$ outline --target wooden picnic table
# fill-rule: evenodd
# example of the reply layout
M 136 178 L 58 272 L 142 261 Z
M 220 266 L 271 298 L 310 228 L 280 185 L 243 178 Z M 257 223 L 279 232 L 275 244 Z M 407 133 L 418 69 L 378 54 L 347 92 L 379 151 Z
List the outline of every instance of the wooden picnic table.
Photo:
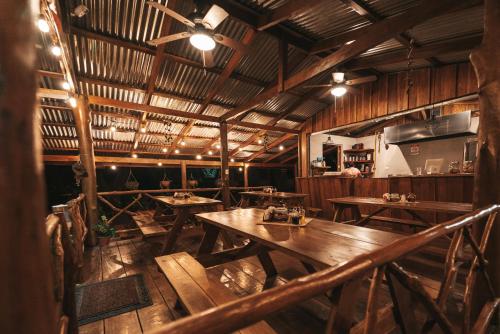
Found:
M 190 216 L 197 212 L 201 212 L 205 210 L 210 211 L 214 209 L 217 205 L 222 203 L 221 201 L 198 196 L 192 196 L 186 199 L 178 199 L 171 196 L 157 196 L 151 197 L 160 204 L 172 208 L 176 216 L 172 227 L 166 237 L 161 250 L 161 254 L 168 254 L 172 252 L 178 237 L 181 232 L 183 227 L 188 220 Z
M 330 221 L 314 219 L 305 227 L 289 226 L 259 225 L 262 220 L 264 210 L 256 208 L 248 208 L 229 211 L 201 213 L 195 216 L 205 224 L 205 233 L 197 255 L 198 261 L 207 267 L 251 256 L 257 255 L 267 275 L 265 287 L 272 285 L 278 273 L 268 253 L 272 250 L 278 250 L 300 260 L 309 272 L 314 272 L 319 269 L 336 266 L 357 256 L 368 253 L 387 245 L 400 238 L 398 234 L 355 226 L 340 224 L 334 224 Z M 218 237 L 221 231 L 233 232 L 251 240 L 247 245 L 216 253 L 212 253 Z
M 333 221 L 337 222 L 340 218 L 342 214 L 346 209 L 350 209 L 354 217 L 354 225 L 365 225 L 371 219 L 383 219 L 389 221 L 406 223 L 404 222 L 409 220 L 384 217 L 377 217 L 376 215 L 388 209 L 399 209 L 408 213 L 414 219 L 415 225 L 426 226 L 432 226 L 432 224 L 422 217 L 418 212 L 432 212 L 439 213 L 462 214 L 468 213 L 472 211 L 472 203 L 466 203 L 447 202 L 429 201 L 403 202 L 387 202 L 380 198 L 350 196 L 346 197 L 327 199 L 334 205 L 334 214 Z M 371 206 L 377 209 L 368 215 L 361 215 L 359 207 L 360 205 L 367 206 Z
M 301 193 L 283 192 L 276 192 L 270 193 L 262 191 L 248 191 L 246 192 L 240 192 L 241 198 L 242 198 L 240 207 L 245 208 L 249 207 L 250 201 L 252 197 L 262 204 L 266 201 L 272 204 L 279 204 L 279 202 L 283 202 L 289 206 L 295 206 L 299 205 L 304 206 L 304 198 L 308 196 L 308 194 Z

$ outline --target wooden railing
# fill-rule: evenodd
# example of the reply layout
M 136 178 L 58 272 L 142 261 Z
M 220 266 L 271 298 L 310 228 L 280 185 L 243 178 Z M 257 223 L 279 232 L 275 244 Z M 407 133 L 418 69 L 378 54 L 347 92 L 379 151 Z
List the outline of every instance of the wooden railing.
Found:
M 366 334 L 376 332 L 375 328 L 381 321 L 382 312 L 379 306 L 379 293 L 385 278 L 391 294 L 392 302 L 391 312 L 387 313 L 405 333 L 421 332 L 417 326 L 426 332 L 436 325 L 445 333 L 456 333 L 446 313 L 445 301 L 455 287 L 455 280 L 460 262 L 466 261 L 462 256 L 464 250 L 471 253 L 463 300 L 463 333 L 485 333 L 493 317 L 497 314 L 499 303 L 486 269 L 487 261 L 484 254 L 492 227 L 500 209 L 500 205 L 493 205 L 435 226 L 416 234 L 404 237 L 381 249 L 358 257 L 344 264 L 293 280 L 284 285 L 228 303 L 182 319 L 153 331 L 155 333 L 228 333 L 246 327 L 263 319 L 274 313 L 324 293 L 357 279 L 361 279 L 372 272 L 372 277 L 364 320 L 355 327 L 337 328 L 333 307 L 326 328 L 327 333 L 361 332 Z M 453 234 L 446 260 L 445 272 L 437 298 L 433 299 L 425 289 L 420 279 L 404 270 L 396 261 L 438 239 Z M 471 330 L 471 317 L 472 293 L 479 275 L 485 281 L 489 300 L 484 306 L 478 319 Z M 421 326 L 415 322 L 413 300 L 420 301 L 428 315 L 428 320 Z M 471 230 L 472 225 L 482 232 L 473 234 Z M 474 235 L 480 235 L 479 241 Z
M 80 280 L 81 270 L 83 266 L 83 245 L 86 234 L 86 229 L 85 225 L 86 213 L 84 195 L 80 195 L 78 198 L 71 200 L 66 204 L 67 212 L 66 215 L 62 207 L 47 217 L 45 223 L 47 236 L 50 244 L 52 265 L 54 299 L 59 317 L 58 333 L 77 333 L 78 329 L 74 295 L 75 289 L 75 284 Z
M 148 205 L 143 203 L 145 199 L 151 199 L 155 196 L 162 194 L 172 194 L 176 192 L 190 192 L 196 194 L 215 193 L 209 197 L 216 199 L 221 199 L 221 194 L 222 188 L 203 188 L 181 189 L 163 189 L 141 190 L 111 191 L 98 193 L 98 200 L 103 204 L 114 212 L 114 215 L 108 220 L 108 224 L 112 224 L 121 214 L 134 215 L 134 212 L 132 208 L 139 206 L 144 207 Z M 267 186 L 260 186 L 256 187 L 230 187 L 231 205 L 238 205 L 240 201 L 233 193 L 234 192 L 257 190 L 261 190 Z M 129 202 L 124 206 L 120 208 L 116 203 L 113 203 L 111 197 L 115 197 L 118 196 L 130 196 Z

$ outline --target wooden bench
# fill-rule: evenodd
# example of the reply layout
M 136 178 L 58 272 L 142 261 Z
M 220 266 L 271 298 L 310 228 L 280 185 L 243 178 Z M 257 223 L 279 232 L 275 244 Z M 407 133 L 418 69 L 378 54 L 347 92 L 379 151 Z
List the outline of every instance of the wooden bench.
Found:
M 153 213 L 149 211 L 139 211 L 132 217 L 135 223 L 136 223 L 144 237 L 145 238 L 149 238 L 163 236 L 167 235 L 168 231 L 157 222 L 153 219 Z
M 205 268 L 191 256 L 184 252 L 154 258 L 160 270 L 166 277 L 176 292 L 178 297 L 178 301 L 189 314 L 196 314 L 206 310 L 238 299 L 232 292 L 219 281 L 209 276 Z M 250 334 L 251 333 L 259 334 L 276 333 L 264 320 L 257 323 L 240 330 L 236 333 Z
M 308 216 L 314 218 L 318 218 L 323 210 L 320 208 L 318 208 L 310 207 L 306 209 L 307 213 Z
M 384 222 L 399 224 L 406 225 L 414 227 L 419 227 L 428 228 L 429 226 L 419 221 L 410 219 L 398 218 L 391 217 L 377 216 L 373 216 L 368 219 L 377 221 Z M 365 218 L 369 215 L 362 215 L 362 218 Z

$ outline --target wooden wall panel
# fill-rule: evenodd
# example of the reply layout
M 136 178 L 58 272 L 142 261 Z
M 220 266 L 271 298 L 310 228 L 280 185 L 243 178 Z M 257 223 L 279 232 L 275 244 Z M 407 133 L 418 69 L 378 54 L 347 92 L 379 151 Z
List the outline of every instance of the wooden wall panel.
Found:
M 429 104 L 431 99 L 430 93 L 431 93 L 431 68 L 423 68 L 412 72 L 411 77 L 413 84 L 410 90 L 409 99 L 409 108 L 415 108 L 415 107 Z
M 358 86 L 360 94 L 355 96 L 349 93 L 342 98 L 332 99 L 331 107 L 313 116 L 313 132 L 321 131 L 344 125 L 382 116 L 433 103 L 440 102 L 473 93 L 477 91 L 477 83 L 475 74 L 470 63 L 447 65 L 435 68 L 423 68 L 411 72 L 411 77 L 413 81 L 413 86 L 407 93 L 407 72 L 400 72 L 381 75 L 376 82 Z
M 455 64 L 434 68 L 432 72 L 432 103 L 437 102 L 457 97 L 457 65 Z
M 371 98 L 372 105 L 371 110 L 372 108 L 372 117 L 378 117 L 387 115 L 388 105 L 388 75 L 383 75 L 385 76 L 380 77 L 376 82 L 372 83 L 372 100 Z

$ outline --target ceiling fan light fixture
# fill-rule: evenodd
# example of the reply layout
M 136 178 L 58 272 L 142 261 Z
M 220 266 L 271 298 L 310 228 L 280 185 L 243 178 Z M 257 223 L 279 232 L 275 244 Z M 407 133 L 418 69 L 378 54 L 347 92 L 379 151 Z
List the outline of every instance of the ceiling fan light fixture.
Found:
M 342 72 L 334 72 L 333 74 L 333 78 L 334 82 L 339 83 L 343 82 L 344 80 L 344 73 Z
M 190 36 L 190 43 L 196 48 L 203 51 L 209 51 L 214 49 L 216 44 L 213 38 L 207 34 L 203 32 L 197 32 Z
M 332 95 L 336 97 L 342 97 L 347 92 L 347 88 L 345 86 L 341 85 L 338 85 L 334 87 L 330 91 Z

